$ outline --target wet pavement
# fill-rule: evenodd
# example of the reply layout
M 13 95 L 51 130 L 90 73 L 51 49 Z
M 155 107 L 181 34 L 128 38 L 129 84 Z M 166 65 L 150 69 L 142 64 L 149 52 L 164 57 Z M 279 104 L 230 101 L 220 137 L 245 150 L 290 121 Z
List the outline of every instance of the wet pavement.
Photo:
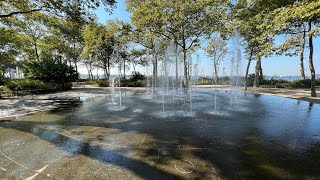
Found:
M 117 91 L 112 96 L 108 90 L 101 94 L 80 93 L 80 102 L 64 103 L 54 110 L 40 112 L 28 115 L 0 119 L 0 179 L 144 179 L 320 179 L 320 105 L 312 103 L 272 96 L 257 95 L 231 91 L 217 91 L 205 89 L 194 89 L 190 96 L 189 92 L 174 91 L 154 94 L 141 92 Z

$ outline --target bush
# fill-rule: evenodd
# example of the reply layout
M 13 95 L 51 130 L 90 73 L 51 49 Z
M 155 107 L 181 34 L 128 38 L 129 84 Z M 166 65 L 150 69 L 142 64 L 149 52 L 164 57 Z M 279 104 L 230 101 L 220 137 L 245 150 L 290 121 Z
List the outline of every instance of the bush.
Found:
M 91 79 L 83 82 L 85 83 L 83 84 L 88 85 L 96 85 L 98 82 L 98 80 L 93 80 Z
M 9 95 L 9 97 L 11 93 L 12 93 L 10 89 L 5 86 L 0 86 L 0 98 L 5 97 Z
M 72 88 L 72 82 L 69 82 L 65 83 L 65 90 L 71 90 Z M 58 89 L 57 88 L 57 90 L 58 90 Z
M 291 82 L 290 81 L 290 86 L 296 88 L 311 88 L 311 79 L 307 79 L 303 80 L 295 80 Z M 320 86 L 320 80 L 316 80 L 315 84 L 317 85 L 315 86 Z
M 0 86 L 0 92 L 7 92 L 12 91 L 6 86 Z
M 251 74 L 249 74 L 247 80 L 247 86 L 250 87 L 251 85 L 251 88 L 254 84 L 255 77 L 255 73 Z M 263 75 L 260 75 L 259 80 L 259 84 L 262 85 L 267 85 L 269 83 L 268 80 L 265 80 Z
M 288 87 L 290 86 L 290 82 L 286 80 L 280 79 L 279 80 L 273 79 L 267 80 L 265 79 L 264 78 L 260 84 L 262 86 L 274 88 L 283 88 Z
M 15 79 L 7 82 L 7 87 L 11 90 L 25 90 L 47 92 L 53 92 L 58 90 L 58 86 L 53 84 L 54 83 L 45 83 L 39 80 L 23 79 Z M 70 88 L 70 85 L 68 85 L 68 88 Z M 72 83 L 71 86 L 72 88 Z
M 27 78 L 32 79 L 39 80 L 50 83 L 59 84 L 62 90 L 66 90 L 67 83 L 75 81 L 78 79 L 78 73 L 71 67 L 66 64 L 52 58 L 48 58 L 48 59 L 40 61 L 36 61 L 27 63 L 25 63 L 24 67 L 24 71 L 26 75 Z
M 0 86 L 3 86 L 5 83 L 5 79 L 1 77 L 0 78 Z
M 99 80 L 97 80 L 96 83 L 101 87 L 109 87 L 109 80 L 103 79 Z
M 121 80 L 121 86 L 124 87 L 144 87 L 146 84 L 146 77 L 142 74 L 138 72 L 133 72 L 132 76 L 128 79 L 125 79 Z

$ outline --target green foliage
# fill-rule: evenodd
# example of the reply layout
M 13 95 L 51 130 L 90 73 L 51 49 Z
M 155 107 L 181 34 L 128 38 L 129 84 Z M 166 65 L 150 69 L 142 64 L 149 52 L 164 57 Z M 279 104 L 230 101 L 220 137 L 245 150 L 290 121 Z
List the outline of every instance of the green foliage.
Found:
M 255 78 L 255 74 L 253 73 L 254 74 L 250 74 L 248 75 L 247 84 L 248 88 L 250 86 L 253 86 Z M 260 74 L 259 79 L 260 85 L 264 85 L 264 83 L 268 83 L 266 81 L 268 80 L 265 80 L 263 75 Z
M 105 79 L 101 79 L 96 81 L 99 86 L 102 87 L 109 87 L 110 85 L 109 80 Z
M 216 31 L 224 32 L 224 23 L 226 19 L 227 4 L 229 3 L 229 0 L 217 0 L 213 1 L 209 0 L 202 0 L 192 1 L 182 0 L 178 1 L 156 0 L 152 1 L 148 0 L 127 0 L 127 8 L 132 14 L 131 20 L 138 29 L 147 29 L 152 36 L 164 37 L 168 40 L 173 40 L 182 49 L 184 65 L 184 86 L 188 86 L 187 52 L 192 51 L 199 47 L 203 38 L 209 36 Z M 156 56 L 156 52 L 152 54 Z M 153 61 L 157 61 L 155 57 Z M 153 43 L 150 44 L 153 48 Z
M 4 85 L 6 81 L 4 78 L 0 76 L 0 86 Z
M 45 60 L 38 62 L 30 62 L 25 64 L 24 69 L 27 78 L 41 80 L 45 82 L 50 82 L 59 84 L 61 81 L 68 82 L 72 82 L 77 80 L 78 78 L 78 73 L 71 67 L 64 63 L 59 62 L 52 59 L 48 59 L 50 60 Z
M 10 92 L 10 89 L 6 86 L 0 86 L 0 92 Z M 1 96 L 0 95 L 0 97 L 1 97 Z
M 1 77 L 4 73 L 6 68 L 8 68 L 14 66 L 16 62 L 15 63 L 15 59 L 18 53 L 16 45 L 17 38 L 16 33 L 17 33 L 15 30 L 3 27 L 0 27 L 0 75 Z
M 296 88 L 311 88 L 311 79 L 307 79 L 303 80 L 298 80 L 292 81 L 290 82 L 290 86 Z M 316 80 L 316 82 L 315 80 L 316 86 L 320 86 L 320 80 Z
M 11 90 L 31 90 L 52 92 L 57 91 L 58 87 L 58 86 L 52 83 L 46 83 L 42 81 L 38 80 L 26 79 L 15 79 L 7 82 L 6 86 Z
M 2 9 L 0 14 L 0 18 L 7 18 L 11 17 L 15 15 L 24 14 L 30 14 L 36 12 L 42 11 L 50 13 L 50 14 L 59 15 L 63 14 L 64 15 L 71 18 L 78 15 L 80 13 L 84 16 L 90 16 L 92 13 L 92 11 L 101 6 L 104 5 L 106 10 L 109 11 L 113 8 L 116 2 L 115 0 L 79 0 L 75 1 L 65 0 L 35 0 L 37 1 L 23 0 L 16 1 L 14 0 L 8 1 L 0 1 L 0 5 Z
M 131 77 L 129 79 L 125 79 L 121 80 L 121 86 L 124 87 L 144 87 L 146 84 L 146 77 L 142 74 L 138 72 L 133 72 Z
M 78 82 L 82 82 L 86 85 L 93 85 L 97 84 L 97 80 L 91 79 L 82 79 Z

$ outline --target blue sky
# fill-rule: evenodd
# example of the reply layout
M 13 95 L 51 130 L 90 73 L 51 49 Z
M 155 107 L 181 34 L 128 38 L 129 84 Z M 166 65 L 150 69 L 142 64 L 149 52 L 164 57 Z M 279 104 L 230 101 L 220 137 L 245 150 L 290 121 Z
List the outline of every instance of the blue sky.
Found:
M 274 76 L 285 75 L 283 76 L 290 75 L 300 75 L 299 66 L 299 57 L 274 56 L 273 57 L 263 58 L 262 63 L 262 67 L 265 75 Z M 125 4 L 125 0 L 118 0 L 116 8 L 111 15 L 105 11 L 103 7 L 100 7 L 96 12 L 97 18 L 100 23 L 105 23 L 109 19 L 117 19 L 129 22 L 131 14 L 126 10 Z M 317 70 L 320 70 L 320 38 L 314 38 L 314 63 L 316 71 L 316 74 L 320 74 Z M 202 64 L 207 65 L 204 67 L 208 67 L 204 70 L 203 75 L 211 75 L 212 70 L 210 67 L 212 67 L 211 62 L 201 50 L 199 50 L 192 56 L 196 58 L 196 54 L 199 54 Z M 230 57 L 233 55 L 229 53 L 222 64 L 222 67 L 225 67 L 226 73 L 230 73 Z M 308 63 L 308 50 L 306 50 L 305 55 L 305 71 L 306 75 L 310 75 Z M 244 73 L 247 62 L 243 53 L 242 60 L 241 72 Z M 254 68 L 255 62 L 253 62 L 250 69 L 250 73 L 254 73 Z

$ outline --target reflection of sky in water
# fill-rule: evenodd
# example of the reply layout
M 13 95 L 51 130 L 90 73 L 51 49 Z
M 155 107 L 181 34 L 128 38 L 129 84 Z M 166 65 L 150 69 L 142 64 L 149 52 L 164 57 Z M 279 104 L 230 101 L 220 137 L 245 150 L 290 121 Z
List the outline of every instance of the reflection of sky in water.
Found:
M 266 111 L 261 116 L 261 120 L 257 127 L 268 137 L 275 138 L 282 143 L 300 143 L 305 145 L 310 142 L 311 139 L 318 138 L 319 141 L 320 128 L 320 124 L 319 105 L 303 101 L 299 101 L 290 99 L 281 98 L 270 96 L 262 96 L 257 99 L 261 102 L 260 108 L 264 108 Z

